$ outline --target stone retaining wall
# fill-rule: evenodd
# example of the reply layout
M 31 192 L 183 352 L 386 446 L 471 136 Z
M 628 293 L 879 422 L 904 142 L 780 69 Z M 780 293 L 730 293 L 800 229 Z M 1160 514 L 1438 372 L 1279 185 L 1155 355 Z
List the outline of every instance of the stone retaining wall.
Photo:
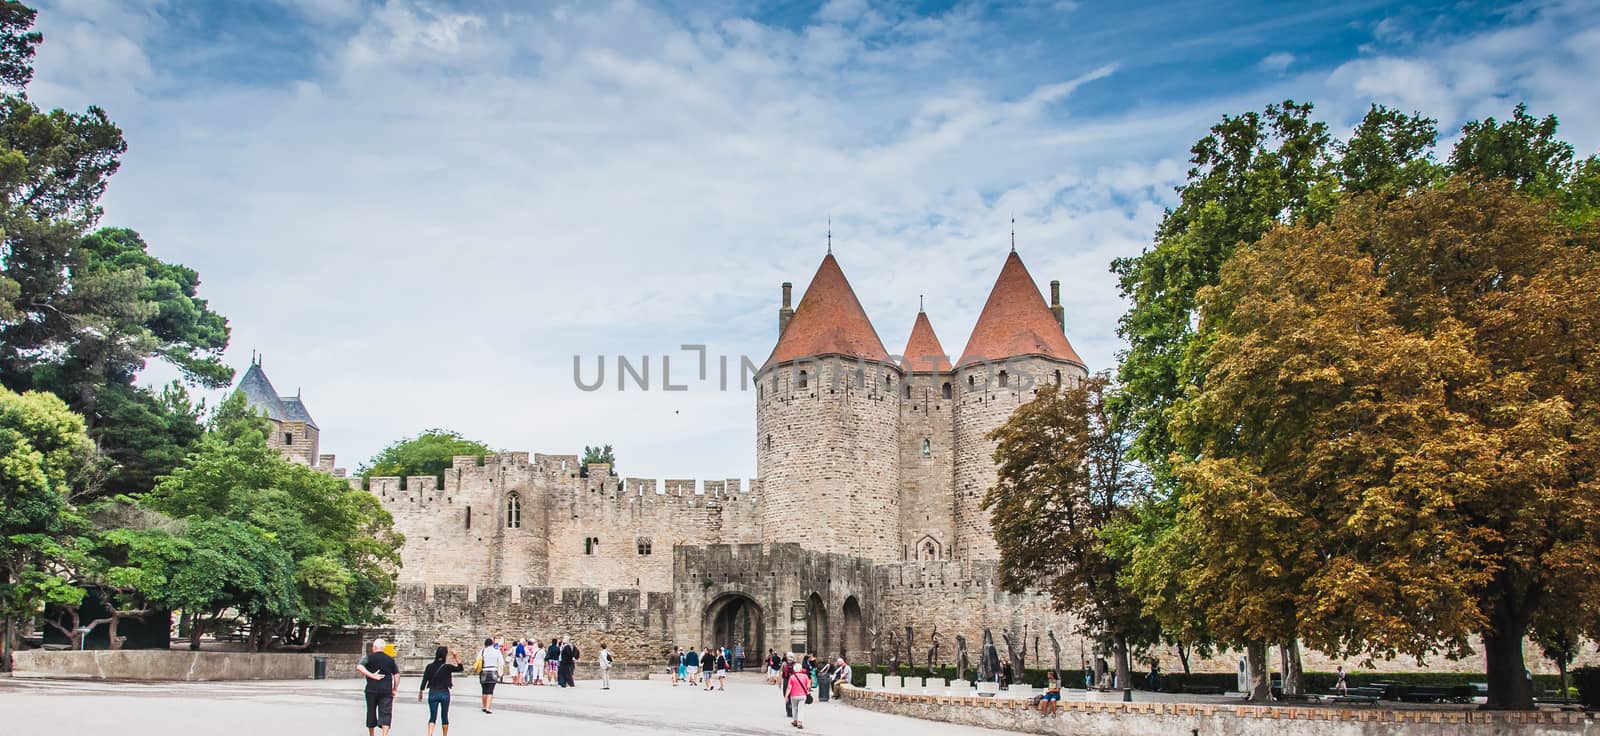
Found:
M 265 653 L 141 650 L 52 651 L 48 650 L 28 650 L 14 652 L 12 677 L 106 680 L 155 681 L 286 680 L 313 678 L 313 656 L 328 657 L 328 678 L 353 678 L 358 676 L 354 669 L 358 654 Z
M 849 705 L 906 716 L 1018 732 L 1064 736 L 1280 736 L 1289 728 L 1294 736 L 1558 736 L 1600 733 L 1592 714 L 1569 712 L 1484 712 L 1468 710 L 1395 710 L 1380 708 L 1342 708 L 1164 703 L 1123 703 L 1062 701 L 1056 715 L 1044 716 L 1027 700 L 897 693 L 845 687 L 843 698 Z

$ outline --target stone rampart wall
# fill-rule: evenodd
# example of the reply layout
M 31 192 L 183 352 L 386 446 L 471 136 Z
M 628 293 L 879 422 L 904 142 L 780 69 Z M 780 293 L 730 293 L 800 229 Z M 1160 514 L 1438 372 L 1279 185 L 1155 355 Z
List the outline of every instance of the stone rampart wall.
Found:
M 1485 712 L 1466 710 L 1394 710 L 1381 708 L 1340 708 L 1160 703 L 1122 703 L 1062 701 L 1058 713 L 1046 717 L 1026 700 L 896 693 L 844 688 L 843 699 L 852 706 L 926 719 L 1016 732 L 1068 736 L 1172 736 L 1179 733 L 1197 736 L 1452 736 L 1548 736 L 1590 734 L 1597 728 L 1592 715 L 1570 712 Z
M 465 658 L 480 648 L 485 637 L 526 638 L 547 642 L 554 637 L 571 636 L 587 659 L 591 660 L 606 643 L 620 662 L 664 662 L 666 648 L 670 646 L 669 627 L 673 606 L 670 594 L 633 589 L 553 588 L 533 586 L 481 586 L 447 585 L 434 586 L 402 585 L 397 589 L 394 612 L 397 648 L 402 657 L 430 656 L 437 645 L 451 646 Z
M 320 655 L 328 658 L 328 678 L 352 678 L 358 676 L 354 669 L 359 654 L 316 655 L 305 653 L 265 653 L 140 650 L 53 651 L 45 650 L 24 650 L 13 654 L 13 677 L 30 678 L 149 681 L 199 681 L 312 679 L 314 673 L 313 658 Z

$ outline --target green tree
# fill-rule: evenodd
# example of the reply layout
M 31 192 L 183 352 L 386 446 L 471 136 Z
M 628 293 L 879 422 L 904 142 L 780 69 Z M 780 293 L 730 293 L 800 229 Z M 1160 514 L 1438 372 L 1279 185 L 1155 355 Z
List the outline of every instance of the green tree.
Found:
M 1206 613 L 1206 621 L 1227 639 L 1300 637 L 1331 655 L 1461 655 L 1475 633 L 1484 644 L 1490 708 L 1531 708 L 1522 641 L 1537 625 L 1550 634 L 1577 630 L 1600 596 L 1592 561 L 1600 558 L 1600 442 L 1600 273 L 1600 239 L 1561 225 L 1552 205 L 1512 191 L 1508 182 L 1463 176 L 1440 188 L 1393 200 L 1353 197 L 1328 226 L 1283 228 L 1240 251 L 1226 264 L 1218 287 L 1202 292 L 1203 327 L 1213 335 L 1203 387 L 1175 406 L 1174 432 L 1191 451 L 1177 468 L 1188 489 L 1174 536 L 1191 547 L 1196 564 L 1178 575 L 1184 590 Z
M 229 337 L 226 322 L 197 297 L 198 277 L 194 271 L 156 259 L 133 230 L 110 229 L 88 234 L 100 215 L 99 201 L 127 146 L 121 132 L 98 106 L 81 113 L 38 109 L 21 88 L 32 78 L 30 63 L 40 35 L 30 30 L 35 12 L 18 2 L 0 3 L 0 82 L 12 88 L 0 95 L 0 325 L 0 384 L 14 390 L 45 390 L 57 394 L 86 419 L 90 435 L 117 464 L 105 488 L 115 491 L 147 490 L 151 478 L 170 469 L 173 456 L 187 450 L 196 435 L 192 417 L 157 394 L 133 385 L 148 359 L 161 359 L 176 365 L 189 383 L 213 388 L 228 384 L 232 373 L 219 359 Z
M 611 445 L 607 444 L 602 446 L 585 446 L 580 467 L 581 472 L 587 473 L 589 464 L 605 464 L 612 467 L 612 472 L 616 473 L 614 452 Z
M 1109 403 L 1115 389 L 1108 375 L 1097 375 L 1070 386 L 1046 385 L 988 436 L 996 443 L 997 484 L 987 491 L 981 507 L 989 513 L 1000 554 L 1001 587 L 1013 593 L 1036 588 L 1050 592 L 1055 609 L 1079 616 L 1088 634 L 1107 638 L 1113 651 L 1118 682 L 1131 683 L 1130 639 L 1151 628 L 1141 615 L 1140 602 L 1122 585 L 1124 559 L 1116 555 L 1107 538 L 1112 528 L 1128 519 L 1130 504 L 1143 493 L 1147 482 L 1140 468 L 1126 457 L 1131 433 L 1125 419 L 1112 412 Z
M 348 482 L 287 461 L 266 446 L 262 423 L 238 397 L 229 397 L 212 418 L 212 430 L 183 464 L 140 500 L 146 507 L 188 522 L 224 521 L 242 525 L 287 559 L 292 595 L 290 605 L 279 604 L 275 556 L 259 554 L 233 564 L 260 567 L 262 584 L 247 589 L 263 596 L 247 606 L 259 637 L 252 645 L 260 648 L 276 643 L 310 647 L 321 627 L 381 623 L 393 593 L 402 537 L 392 531 L 392 518 L 371 494 L 351 486 Z M 184 583 L 192 590 L 224 590 L 221 601 L 231 601 L 237 590 L 201 585 L 208 577 Z M 207 534 L 239 535 L 243 531 L 212 528 Z M 196 540 L 196 548 L 204 552 L 210 538 Z M 205 554 L 227 554 L 228 550 L 214 550 Z M 221 611 L 201 606 L 199 611 Z
M 457 456 L 481 456 L 492 454 L 493 450 L 483 443 L 465 438 L 457 432 L 441 429 L 429 429 L 415 436 L 391 443 L 358 470 L 358 474 L 364 479 L 376 476 L 384 477 L 439 476 L 452 466 L 453 458 Z
M 48 603 L 77 603 L 83 592 L 69 585 L 55 573 L 75 553 L 74 536 L 81 524 L 68 500 L 83 486 L 94 451 L 84 429 L 82 418 L 70 411 L 58 397 L 36 392 L 19 394 L 0 387 L 0 615 L 4 616 L 6 630 L 0 660 L 7 663 L 18 634 L 18 621 L 27 622 Z

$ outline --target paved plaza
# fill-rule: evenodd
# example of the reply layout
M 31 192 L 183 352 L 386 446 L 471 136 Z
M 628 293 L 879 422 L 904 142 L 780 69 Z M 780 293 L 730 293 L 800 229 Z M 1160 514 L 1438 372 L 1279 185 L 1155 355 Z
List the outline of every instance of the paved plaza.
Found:
M 361 681 L 349 680 L 203 683 L 137 683 L 0 679 L 0 703 L 6 712 L 4 734 L 101 733 L 123 736 L 199 736 L 218 732 L 232 736 L 364 735 Z M 779 734 L 796 732 L 784 717 L 778 691 L 757 676 L 731 677 L 727 691 L 709 693 L 660 681 L 616 681 L 608 692 L 592 681 L 581 681 L 576 689 L 500 686 L 492 716 L 479 712 L 476 684 L 467 679 L 459 681 L 452 710 L 452 733 L 461 736 L 495 734 L 581 736 L 592 734 Z M 825 734 L 917 734 L 921 736 L 995 735 L 1001 732 L 880 714 L 833 702 L 807 706 L 804 731 Z M 417 678 L 405 677 L 395 711 L 393 735 L 424 735 L 428 708 L 416 700 Z

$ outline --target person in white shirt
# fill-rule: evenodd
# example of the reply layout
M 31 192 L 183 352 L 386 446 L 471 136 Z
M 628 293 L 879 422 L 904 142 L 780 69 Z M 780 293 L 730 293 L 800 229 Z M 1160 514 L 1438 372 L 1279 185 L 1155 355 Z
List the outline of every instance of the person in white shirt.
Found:
M 837 661 L 833 678 L 833 688 L 834 696 L 838 697 L 839 689 L 844 685 L 849 684 L 851 680 L 852 670 L 844 658 L 840 657 Z
M 599 653 L 598 660 L 599 671 L 603 690 L 608 690 L 610 682 L 610 669 L 612 668 L 613 658 L 606 643 L 602 643 L 602 647 Z
M 482 691 L 482 711 L 487 714 L 492 712 L 491 708 L 495 686 L 498 681 L 499 674 L 504 668 L 506 663 L 503 655 L 493 638 L 486 638 L 483 649 L 479 653 L 475 668 L 478 672 Z

